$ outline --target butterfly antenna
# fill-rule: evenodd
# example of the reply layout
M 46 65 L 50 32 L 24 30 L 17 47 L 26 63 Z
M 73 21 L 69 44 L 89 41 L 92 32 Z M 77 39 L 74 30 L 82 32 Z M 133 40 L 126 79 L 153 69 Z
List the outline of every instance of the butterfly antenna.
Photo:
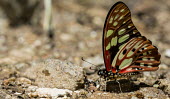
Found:
M 123 93 L 121 87 L 120 82 L 116 80 L 116 81 L 119 85 L 119 86 L 121 93 Z
M 82 59 L 81 57 L 82 61 L 86 62 L 96 67 L 98 71 L 99 70 L 101 69 L 98 67 L 98 66 L 91 63 L 87 61 L 82 57 Z M 97 70 L 95 69 L 90 67 L 91 70 Z

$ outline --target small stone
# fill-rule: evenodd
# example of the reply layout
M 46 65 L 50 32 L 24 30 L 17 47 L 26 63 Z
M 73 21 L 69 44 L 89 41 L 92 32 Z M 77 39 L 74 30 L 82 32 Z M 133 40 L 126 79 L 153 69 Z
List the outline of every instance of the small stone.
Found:
M 22 77 L 18 78 L 17 77 L 16 81 L 18 85 L 22 84 L 26 84 L 31 85 L 32 83 L 32 81 L 26 78 Z
M 159 67 L 161 69 L 168 69 L 168 66 L 165 64 L 160 64 Z
M 133 96 L 132 95 L 131 99 L 139 99 L 137 97 Z
M 165 56 L 169 58 L 170 58 L 170 49 L 166 49 L 168 50 L 165 50 Z
M 73 37 L 69 34 L 61 34 L 60 37 L 63 41 L 68 41 L 72 40 Z
M 97 26 L 101 26 L 103 23 L 103 21 L 101 17 L 99 16 L 94 16 L 92 22 Z
M 97 32 L 96 31 L 92 31 L 90 34 L 91 37 L 93 38 L 97 37 Z
M 31 92 L 35 92 L 38 87 L 39 86 L 29 86 L 27 90 L 27 91 Z
M 31 99 L 32 98 L 38 97 L 38 93 L 28 93 L 28 95 Z
M 55 88 L 66 89 L 75 90 L 75 89 L 77 86 L 77 81 L 80 81 L 83 77 L 83 71 L 82 67 L 79 66 L 67 61 L 62 61 L 55 59 L 45 59 L 44 61 L 36 62 L 34 62 L 32 63 L 30 68 L 25 71 L 23 75 L 31 79 L 35 79 L 35 81 L 34 83 L 38 85 L 40 87 L 46 87 Z
M 36 91 L 28 94 L 30 98 L 31 97 L 38 97 L 43 98 L 41 97 L 45 98 L 43 97 L 47 98 L 51 97 L 55 99 L 55 98 L 62 97 L 71 96 L 72 95 L 72 91 L 67 89 L 63 89 L 51 88 L 37 88 Z
M 12 78 L 6 79 L 3 81 L 3 85 L 8 85 L 10 83 L 15 81 L 17 79 L 14 77 L 10 77 Z
M 154 84 L 153 87 L 158 88 L 160 86 L 158 84 Z
M 16 92 L 16 93 L 13 94 L 17 95 L 21 95 L 23 93 L 21 93 Z
M 85 49 L 86 47 L 84 42 L 79 42 L 78 45 L 79 49 Z

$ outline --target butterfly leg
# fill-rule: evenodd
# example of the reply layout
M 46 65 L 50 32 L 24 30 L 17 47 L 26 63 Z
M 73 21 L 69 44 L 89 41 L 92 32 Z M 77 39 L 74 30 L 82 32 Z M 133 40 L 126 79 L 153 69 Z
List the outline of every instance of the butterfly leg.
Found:
M 85 90 L 86 90 L 92 93 L 96 91 L 97 91 L 96 82 L 93 81 L 88 79 L 86 75 L 84 81 Z
M 120 92 L 123 93 L 121 87 L 120 82 L 116 80 L 116 81 L 119 85 Z

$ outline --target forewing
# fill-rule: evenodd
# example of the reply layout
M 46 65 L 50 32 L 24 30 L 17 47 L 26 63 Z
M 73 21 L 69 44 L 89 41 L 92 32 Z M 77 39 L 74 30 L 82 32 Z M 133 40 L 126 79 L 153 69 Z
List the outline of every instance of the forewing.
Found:
M 136 28 L 133 23 L 131 19 L 131 14 L 129 9 L 123 2 L 119 2 L 114 5 L 113 5 L 108 14 L 106 18 L 104 27 L 103 32 L 103 53 L 105 65 L 107 71 L 111 71 L 112 70 L 115 74 L 116 70 L 117 69 L 112 69 L 112 62 L 118 52 L 122 47 L 123 46 L 131 39 L 135 37 L 139 37 L 140 35 L 139 31 Z

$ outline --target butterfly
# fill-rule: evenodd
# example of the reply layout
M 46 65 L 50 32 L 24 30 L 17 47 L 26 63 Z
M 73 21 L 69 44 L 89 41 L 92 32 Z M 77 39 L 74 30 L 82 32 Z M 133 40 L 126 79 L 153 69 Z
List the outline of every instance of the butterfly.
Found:
M 103 37 L 102 41 L 104 62 L 105 64 L 105 69 L 99 70 L 97 74 L 109 80 L 113 79 L 117 79 L 128 76 L 136 75 L 144 71 L 154 71 L 158 70 L 160 62 L 160 58 L 161 56 L 159 52 L 157 47 L 152 45 L 152 42 L 145 37 L 141 35 L 141 34 L 134 25 L 131 18 L 131 13 L 127 5 L 122 2 L 117 2 L 117 3 L 113 5 L 108 14 L 105 21 L 103 32 Z

